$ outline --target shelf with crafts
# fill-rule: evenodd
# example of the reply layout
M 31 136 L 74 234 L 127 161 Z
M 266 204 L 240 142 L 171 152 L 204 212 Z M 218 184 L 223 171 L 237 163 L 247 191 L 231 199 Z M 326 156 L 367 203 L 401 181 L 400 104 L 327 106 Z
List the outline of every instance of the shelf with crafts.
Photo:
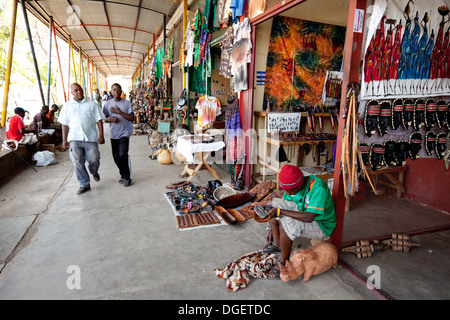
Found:
M 263 147 L 262 157 L 257 156 L 257 164 L 262 165 L 262 174 L 253 173 L 252 178 L 256 183 L 260 183 L 269 179 L 276 175 L 275 181 L 278 189 L 279 173 L 283 164 L 278 161 L 273 165 L 267 162 L 268 145 L 272 145 L 276 147 L 287 146 L 301 146 L 305 145 L 318 146 L 321 142 L 327 144 L 335 144 L 335 139 L 329 139 L 335 136 L 337 127 L 336 124 L 336 112 L 316 112 L 312 113 L 302 112 L 298 112 L 302 118 L 307 118 L 309 134 L 305 134 L 306 129 L 301 127 L 297 133 L 296 137 L 279 139 L 268 136 L 268 114 L 264 111 L 254 111 L 255 123 L 254 129 L 259 133 L 259 123 L 258 118 L 264 118 L 264 129 L 262 135 L 257 134 L 257 145 L 260 141 L 264 142 Z M 333 134 L 328 133 L 323 132 L 323 119 L 329 119 L 331 123 Z M 320 169 L 317 168 L 320 165 L 320 149 L 316 147 L 315 161 L 317 170 L 316 172 L 319 173 Z M 334 175 L 325 171 L 316 175 L 325 180 L 331 179 Z M 297 166 L 302 167 L 303 158 L 298 153 Z M 315 132 L 316 124 L 317 120 L 319 123 L 319 129 L 320 133 Z M 272 170 L 275 174 L 267 174 L 266 169 Z M 319 139 L 322 136 L 328 139 Z M 318 139 L 311 139 L 311 137 L 317 137 Z M 302 134 L 305 138 L 301 138 Z

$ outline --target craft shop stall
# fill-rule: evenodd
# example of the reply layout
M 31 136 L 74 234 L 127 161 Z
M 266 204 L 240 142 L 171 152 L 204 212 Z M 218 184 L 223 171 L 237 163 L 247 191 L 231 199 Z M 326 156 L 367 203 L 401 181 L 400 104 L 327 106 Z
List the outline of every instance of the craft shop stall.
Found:
M 439 186 L 446 183 L 450 177 L 448 169 L 449 159 L 449 127 L 448 122 L 450 94 L 449 69 L 450 54 L 449 45 L 449 13 L 448 2 L 435 0 L 424 2 L 402 1 L 375 1 L 370 14 L 366 16 L 367 35 L 365 39 L 363 50 L 360 91 L 359 120 L 364 125 L 359 128 L 360 147 L 363 157 L 372 170 L 386 170 L 386 168 L 404 168 L 407 173 L 403 181 L 392 179 L 382 185 L 396 189 L 417 202 L 448 212 L 450 211 L 450 203 L 446 194 Z M 429 177 L 429 183 L 422 182 Z
M 248 64 L 248 89 L 241 93 L 241 120 L 243 131 L 253 130 L 252 136 L 247 133 L 244 151 L 247 156 L 243 180 L 248 187 L 264 181 L 277 182 L 280 169 L 286 163 L 297 165 L 306 174 L 313 174 L 328 181 L 335 202 L 338 224 L 332 239 L 338 246 L 342 239 L 345 212 L 352 211 L 352 202 L 364 199 L 364 194 L 372 193 L 382 202 L 384 196 L 404 197 L 439 210 L 450 212 L 450 206 L 444 190 L 438 187 L 448 181 L 447 161 L 448 128 L 445 123 L 448 112 L 448 77 L 443 69 L 447 63 L 449 18 L 445 0 L 416 4 L 411 1 L 359 1 L 289 1 L 281 3 L 250 19 L 251 31 L 252 59 Z M 416 71 L 403 71 L 409 64 Z M 429 71 L 420 71 L 429 63 Z M 439 183 L 425 182 L 429 178 Z
M 337 133 L 343 74 L 342 69 L 346 25 L 347 7 L 338 7 L 336 3 L 326 5 L 335 9 L 333 14 L 317 10 L 320 4 L 306 1 L 280 13 L 256 25 L 254 74 L 255 78 L 253 100 L 253 129 L 256 135 L 252 149 L 252 184 L 270 180 L 278 186 L 279 173 L 283 165 L 287 163 L 300 167 L 305 175 L 313 174 L 326 180 L 332 188 L 334 168 L 334 153 Z

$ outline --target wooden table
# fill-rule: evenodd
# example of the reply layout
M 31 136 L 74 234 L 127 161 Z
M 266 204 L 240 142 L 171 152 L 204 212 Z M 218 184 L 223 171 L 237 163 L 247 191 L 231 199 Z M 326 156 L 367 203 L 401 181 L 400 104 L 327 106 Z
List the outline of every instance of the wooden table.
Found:
M 201 153 L 201 160 L 200 162 L 195 169 L 191 169 L 189 168 L 189 164 L 186 164 L 183 171 L 180 175 L 180 178 L 187 177 L 185 176 L 189 175 L 189 177 L 186 181 L 191 181 L 193 178 L 201 168 L 204 164 L 207 169 L 215 178 L 215 179 L 220 180 L 220 178 L 217 174 L 215 170 L 206 162 L 206 159 L 210 156 L 211 152 L 207 152 L 205 153 Z
M 391 167 L 380 169 L 373 171 L 371 169 L 367 169 L 369 175 L 373 178 L 373 182 L 376 189 L 377 189 L 377 184 L 381 184 L 388 187 L 395 189 L 397 192 L 397 198 L 401 198 L 406 191 L 403 184 L 404 182 L 405 173 L 407 170 L 407 166 L 402 166 L 398 167 Z M 380 175 L 384 175 L 391 183 L 386 182 L 378 179 Z M 397 173 L 398 175 L 397 179 L 392 175 Z

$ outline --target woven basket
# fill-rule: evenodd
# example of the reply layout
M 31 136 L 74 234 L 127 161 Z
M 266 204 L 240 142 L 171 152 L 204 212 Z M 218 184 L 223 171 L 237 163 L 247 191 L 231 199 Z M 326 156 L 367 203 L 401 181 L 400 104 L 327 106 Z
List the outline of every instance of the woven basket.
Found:
M 215 189 L 213 193 L 214 198 L 218 201 L 226 197 L 236 194 L 236 191 L 229 187 L 225 186 L 220 186 Z

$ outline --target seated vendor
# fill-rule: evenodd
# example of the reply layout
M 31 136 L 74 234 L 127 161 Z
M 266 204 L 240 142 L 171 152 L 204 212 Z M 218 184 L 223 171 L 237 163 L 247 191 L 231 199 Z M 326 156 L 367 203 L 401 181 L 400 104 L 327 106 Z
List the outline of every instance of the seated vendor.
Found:
M 336 225 L 336 221 L 334 204 L 327 184 L 321 179 L 313 175 L 305 177 L 299 168 L 291 165 L 286 164 L 282 168 L 279 175 L 279 183 L 281 190 L 277 191 L 272 194 L 273 198 L 271 204 L 272 208 L 269 213 L 271 217 L 269 221 L 269 226 L 266 236 L 268 244 L 260 250 L 267 253 L 281 252 L 278 262 L 284 265 L 285 261 L 289 259 L 293 242 L 296 238 L 301 237 L 323 241 L 327 240 L 333 231 Z M 269 274 L 269 277 L 279 278 L 279 265 L 277 264 Z
M 48 120 L 49 125 L 51 125 L 55 123 L 56 121 L 55 116 L 59 109 L 59 107 L 55 104 L 53 104 L 51 108 L 47 114 L 46 115 L 46 116 Z
M 35 115 L 33 119 L 33 127 L 36 132 L 40 132 L 43 129 L 48 129 L 50 128 L 49 119 L 48 120 L 47 115 L 49 112 L 49 107 L 47 106 L 43 106 L 40 112 Z
M 22 108 L 18 107 L 14 109 L 15 115 L 10 119 L 7 132 L 7 138 L 15 140 L 19 142 L 19 144 L 30 145 L 35 145 L 33 152 L 39 151 L 40 146 L 40 142 L 34 130 L 27 130 L 23 121 L 26 111 Z

